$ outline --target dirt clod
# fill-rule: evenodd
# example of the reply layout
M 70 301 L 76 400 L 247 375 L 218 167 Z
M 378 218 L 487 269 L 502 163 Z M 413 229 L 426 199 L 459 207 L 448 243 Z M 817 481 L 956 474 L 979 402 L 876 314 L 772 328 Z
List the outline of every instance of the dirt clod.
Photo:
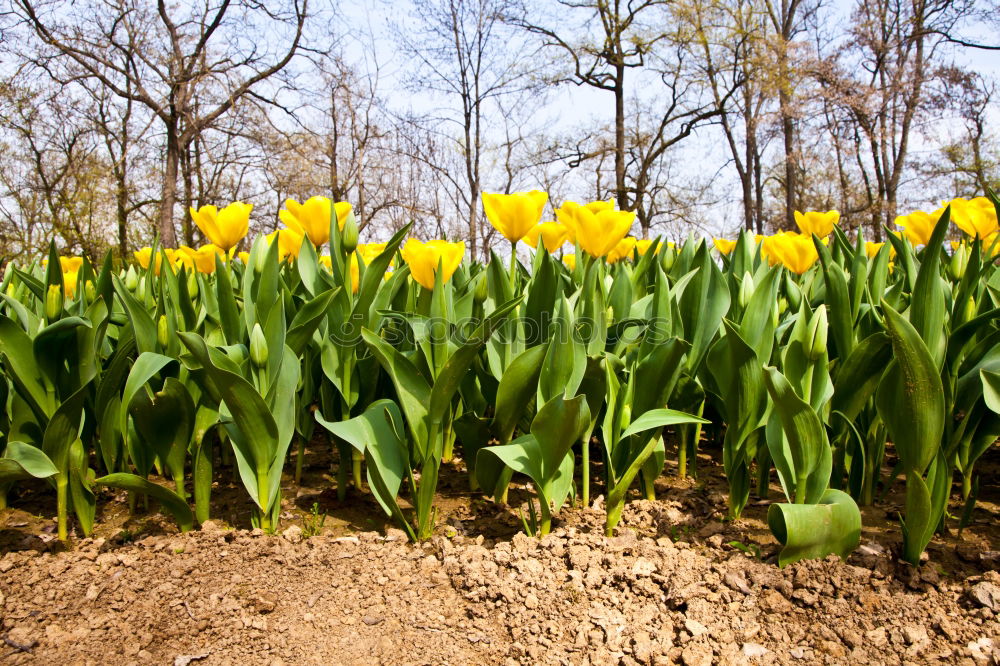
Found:
M 616 537 L 605 538 L 601 507 L 559 512 L 550 534 L 541 540 L 523 535 L 515 509 L 464 496 L 439 517 L 440 530 L 425 544 L 410 545 L 404 532 L 386 523 L 368 525 L 361 519 L 342 520 L 332 493 L 288 493 L 307 517 L 316 503 L 329 515 L 325 528 L 283 517 L 280 535 L 237 529 L 251 524 L 221 517 L 188 534 L 178 534 L 169 521 L 147 513 L 143 530 L 135 523 L 65 545 L 43 530 L 55 524 L 17 508 L 0 515 L 0 659 L 5 664 L 171 664 L 186 666 L 358 663 L 541 664 L 913 664 L 936 663 L 985 664 L 1000 661 L 1000 576 L 993 535 L 997 504 L 986 502 L 960 541 L 934 538 L 931 561 L 917 568 L 899 562 L 898 524 L 878 529 L 879 514 L 866 513 L 864 546 L 844 561 L 834 557 L 777 567 L 778 546 L 765 525 L 766 505 L 751 505 L 741 520 L 721 522 L 727 508 L 719 479 L 706 473 L 706 487 L 672 477 L 657 479 L 658 501 L 629 501 Z M 378 515 L 374 499 L 359 494 L 345 503 L 369 502 L 361 516 Z M 467 494 L 465 476 L 446 488 Z
M 984 581 L 974 585 L 970 591 L 970 598 L 980 606 L 987 608 L 995 612 L 1000 610 L 1000 586 L 988 581 Z

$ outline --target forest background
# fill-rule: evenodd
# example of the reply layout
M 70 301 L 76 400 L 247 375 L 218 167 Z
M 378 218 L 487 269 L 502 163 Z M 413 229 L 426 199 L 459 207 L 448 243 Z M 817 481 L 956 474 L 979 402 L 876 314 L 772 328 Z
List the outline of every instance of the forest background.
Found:
M 727 236 L 742 227 L 761 234 L 793 226 L 792 211 L 838 209 L 842 226 L 879 241 L 896 216 L 958 196 L 973 196 L 1000 184 L 1000 92 L 1000 4 L 995 0 L 432 0 L 341 3 L 317 0 L 75 0 L 3 0 L 0 4 L 0 257 L 37 256 L 53 238 L 61 251 L 99 257 L 111 248 L 124 260 L 158 234 L 168 246 L 204 243 L 187 210 L 239 200 L 253 204 L 252 231 L 273 231 L 285 200 L 321 195 L 352 202 L 365 240 L 383 240 L 410 220 L 416 236 L 465 239 L 473 257 L 486 257 L 499 238 L 482 213 L 481 192 L 544 189 L 553 203 L 615 198 L 620 208 L 636 211 L 635 236 L 678 239 L 690 233 Z

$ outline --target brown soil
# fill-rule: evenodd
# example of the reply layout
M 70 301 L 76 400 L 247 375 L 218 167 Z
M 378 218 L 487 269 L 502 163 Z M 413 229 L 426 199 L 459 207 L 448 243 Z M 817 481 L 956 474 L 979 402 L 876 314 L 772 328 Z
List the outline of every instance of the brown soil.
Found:
M 246 526 L 247 508 L 237 489 L 221 479 L 216 496 L 220 521 L 181 536 L 161 514 L 130 517 L 120 496 L 103 496 L 96 538 L 60 545 L 53 537 L 48 495 L 29 487 L 0 518 L 0 662 L 15 664 L 247 664 L 686 663 L 994 663 L 1000 660 L 1000 585 L 995 488 L 986 488 L 970 529 L 932 542 L 928 562 L 917 570 L 898 561 L 897 496 L 866 511 L 862 547 L 844 563 L 835 557 L 778 568 L 773 561 L 778 548 L 763 522 L 768 500 L 754 500 L 741 521 L 725 523 L 725 486 L 715 460 L 700 455 L 700 482 L 666 476 L 657 483 L 658 501 L 633 501 L 626 509 L 619 537 L 605 539 L 600 497 L 590 509 L 563 510 L 552 535 L 540 540 L 523 536 L 516 510 L 498 506 L 467 490 L 467 479 L 458 469 L 443 477 L 439 536 L 420 546 L 407 545 L 402 532 L 388 525 L 369 496 L 353 491 L 342 506 L 328 489 L 327 461 L 310 470 L 301 489 L 287 484 L 284 534 L 270 536 L 224 525 Z M 309 513 L 314 505 L 328 518 L 318 533 Z M 522 487 L 510 493 L 514 504 L 531 496 Z

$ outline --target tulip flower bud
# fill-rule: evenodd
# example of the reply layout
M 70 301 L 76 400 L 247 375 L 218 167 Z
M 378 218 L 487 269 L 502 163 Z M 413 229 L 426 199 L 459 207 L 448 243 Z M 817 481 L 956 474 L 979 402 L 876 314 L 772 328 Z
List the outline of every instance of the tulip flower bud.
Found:
M 809 325 L 808 340 L 806 351 L 807 357 L 812 361 L 820 360 L 826 351 L 828 335 L 828 325 L 825 305 L 822 305 L 814 312 Z
M 755 290 L 753 279 L 749 272 L 743 274 L 738 295 L 738 303 L 740 308 L 746 308 L 749 304 L 751 298 Z
M 167 318 L 165 315 L 161 315 L 158 320 L 157 325 L 157 338 L 158 342 L 162 348 L 167 348 L 169 345 L 169 330 Z
M 664 270 L 667 271 L 671 270 L 676 258 L 676 252 L 674 248 L 669 247 L 665 247 L 662 252 L 661 264 Z
M 268 243 L 258 241 L 252 246 L 250 254 L 251 255 L 250 260 L 253 266 L 253 272 L 256 274 L 260 274 L 264 265 L 269 249 Z M 278 242 L 276 238 L 274 242 Z
M 93 303 L 96 299 L 96 287 L 92 281 L 88 280 L 84 286 L 84 290 L 87 303 Z
M 341 232 L 341 242 L 343 249 L 346 254 L 351 254 L 356 250 L 359 239 L 359 233 L 356 219 L 352 211 L 348 214 L 343 228 Z
M 798 310 L 800 306 L 802 298 L 801 290 L 788 273 L 785 276 L 785 294 L 790 308 L 794 310 Z
M 776 312 L 778 315 L 782 315 L 787 311 L 789 307 L 789 303 L 785 297 L 779 297 L 778 299 Z
M 15 297 L 16 289 L 13 280 L 7 284 L 6 289 L 6 293 L 9 297 L 13 298 Z
M 199 292 L 199 286 L 196 274 L 192 272 L 187 275 L 187 289 L 189 297 L 193 298 L 197 296 Z
M 245 347 L 241 345 L 230 347 L 228 354 L 234 363 L 241 365 L 246 361 Z
M 477 304 L 482 304 L 488 298 L 488 281 L 485 274 L 482 274 L 477 283 L 474 295 L 474 302 Z
M 50 285 L 48 289 L 46 301 L 46 316 L 49 321 L 58 319 L 63 309 L 63 294 L 61 288 L 57 285 Z
M 250 338 L 250 358 L 254 365 L 259 368 L 265 366 L 268 360 L 268 348 L 265 336 L 259 324 L 254 325 Z
M 977 312 L 977 305 L 974 298 L 970 297 L 966 303 L 964 315 L 964 322 L 968 322 L 976 316 Z
M 139 280 L 133 266 L 129 266 L 125 276 L 125 284 L 126 288 L 130 291 L 135 291 L 139 284 Z
M 955 281 L 961 280 L 965 273 L 968 263 L 970 255 L 970 247 L 964 243 L 960 243 L 955 250 L 948 265 L 948 274 L 951 279 Z

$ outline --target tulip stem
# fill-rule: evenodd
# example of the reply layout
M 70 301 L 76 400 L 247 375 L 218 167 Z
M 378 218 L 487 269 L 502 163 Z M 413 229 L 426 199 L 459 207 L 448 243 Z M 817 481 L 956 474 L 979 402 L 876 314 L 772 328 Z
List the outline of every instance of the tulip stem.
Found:
M 56 477 L 57 500 L 57 530 L 59 541 L 66 541 L 68 537 L 68 473 L 61 473 Z
M 349 462 L 351 459 L 351 451 L 352 447 L 346 442 L 337 438 L 336 443 L 338 450 L 337 485 L 337 493 L 338 501 L 342 502 L 346 500 L 347 488 L 350 472 Z
M 517 241 L 511 241 L 512 247 L 510 265 L 510 283 L 512 292 L 516 292 L 517 260 Z
M 305 438 L 298 437 L 297 448 L 295 472 L 294 480 L 296 485 L 301 485 L 301 480 L 304 463 L 305 445 Z
M 357 490 L 361 491 L 363 489 L 362 480 L 362 457 L 361 453 L 352 447 L 351 455 L 352 463 L 352 468 L 353 482 Z
M 685 424 L 678 427 L 679 440 L 678 453 L 678 478 L 684 478 L 687 476 L 687 449 L 688 431 L 689 425 Z
M 589 506 L 590 465 L 589 457 L 590 451 L 590 437 L 589 434 L 582 440 L 581 479 L 581 494 L 582 504 L 585 509 Z

